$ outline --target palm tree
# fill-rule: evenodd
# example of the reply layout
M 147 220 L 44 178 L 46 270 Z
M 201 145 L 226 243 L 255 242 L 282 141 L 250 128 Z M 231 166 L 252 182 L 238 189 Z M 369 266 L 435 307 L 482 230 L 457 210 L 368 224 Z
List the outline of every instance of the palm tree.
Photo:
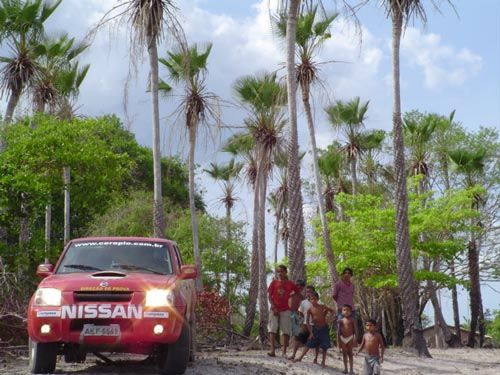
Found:
M 268 201 L 271 210 L 273 210 L 276 218 L 275 226 L 274 258 L 274 264 L 277 265 L 278 261 L 278 248 L 280 240 L 286 232 L 286 222 L 288 198 L 287 195 L 287 155 L 283 153 L 282 154 L 276 155 L 274 159 L 274 165 L 277 169 L 277 186 L 270 194 Z M 286 246 L 286 241 L 284 242 L 285 247 L 284 256 L 287 257 L 288 253 Z
M 430 142 L 437 125 L 437 118 L 432 115 L 421 116 L 417 113 L 410 112 L 404 116 L 403 127 L 408 143 L 410 154 L 411 171 L 413 175 L 420 177 L 417 189 L 417 194 L 422 194 L 426 192 L 428 188 L 429 170 L 428 159 L 430 154 L 426 151 L 430 148 Z M 439 327 L 444 335 L 445 341 L 449 346 L 454 347 L 461 345 L 459 337 L 451 332 L 443 316 L 437 295 L 437 290 L 436 285 L 428 279 L 427 284 L 428 293 L 435 313 L 435 328 Z M 424 255 L 423 263 L 426 270 L 438 272 L 440 267 L 441 259 L 436 256 L 433 260 L 434 264 L 431 268 L 432 259 Z M 419 235 L 420 241 L 424 241 L 426 236 L 425 232 Z
M 257 165 L 253 139 L 251 135 L 247 133 L 239 133 L 229 138 L 223 149 L 224 152 L 227 152 L 234 156 L 241 156 L 245 162 L 246 168 L 246 178 L 250 186 L 254 191 L 253 223 L 252 240 L 252 247 L 250 271 L 251 278 L 248 293 L 248 302 L 246 308 L 246 313 L 243 334 L 249 336 L 254 323 L 256 312 L 257 301 L 259 289 L 259 270 L 258 247 L 258 227 L 257 222 L 259 215 L 259 199 L 258 188 L 256 184 L 257 172 L 256 174 Z
M 38 60 L 40 71 L 40 75 L 34 83 L 31 89 L 34 104 L 35 112 L 45 112 L 46 107 L 49 106 L 49 111 L 53 113 L 60 110 L 68 101 L 70 97 L 77 95 L 79 88 L 89 69 L 90 65 L 85 65 L 83 68 L 79 68 L 78 63 L 73 60 L 87 49 L 89 45 L 82 43 L 75 44 L 75 38 L 69 38 L 66 33 L 56 38 L 47 38 L 43 40 L 39 47 L 43 52 Z
M 210 169 L 203 169 L 206 173 L 220 184 L 224 195 L 220 198 L 220 202 L 225 206 L 226 211 L 227 239 L 231 241 L 231 229 L 232 221 L 231 214 L 233 206 L 238 199 L 235 193 L 235 183 L 244 164 L 236 162 L 232 158 L 229 163 L 224 165 L 219 165 L 214 163 L 210 163 Z M 226 256 L 226 285 L 225 289 L 226 299 L 230 296 L 229 289 L 230 285 L 229 264 L 229 254 L 227 251 Z
M 234 86 L 235 93 L 242 104 L 248 108 L 249 117 L 245 120 L 245 124 L 252 138 L 255 152 L 256 170 L 254 205 L 254 234 L 253 239 L 257 238 L 257 254 L 259 274 L 259 304 L 260 318 L 259 333 L 263 343 L 267 338 L 268 305 L 267 296 L 267 282 L 265 238 L 265 208 L 267 192 L 267 185 L 274 155 L 281 151 L 283 142 L 283 130 L 285 123 L 283 108 L 285 104 L 285 98 L 286 88 L 278 82 L 276 73 L 269 74 L 265 73 L 258 76 L 245 76 L 237 80 Z
M 483 308 L 481 293 L 480 282 L 479 253 L 478 243 L 475 228 L 481 227 L 481 222 L 475 219 L 471 219 L 471 231 L 468 246 L 468 263 L 470 283 L 470 291 L 469 289 L 471 314 L 470 319 L 470 331 L 467 344 L 470 348 L 475 346 L 475 339 L 476 327 L 479 327 L 480 341 L 480 347 L 483 345 L 485 332 Z M 480 178 L 483 173 L 486 159 L 486 150 L 482 149 L 460 149 L 449 152 L 450 158 L 455 165 L 457 171 L 464 176 L 463 183 L 467 189 L 480 184 Z M 479 211 L 484 202 L 483 196 L 477 194 L 473 196 L 472 204 L 472 208 Z
M 331 145 L 325 150 L 320 150 L 320 156 L 318 160 L 318 164 L 319 170 L 325 181 L 325 188 L 324 192 L 326 207 L 325 206 L 327 212 L 335 212 L 335 195 L 339 193 L 347 193 L 347 182 L 344 177 L 345 154 L 340 149 L 338 145 Z M 343 221 L 343 211 L 341 206 L 338 207 L 338 219 Z
M 0 57 L 0 62 L 4 64 L 0 71 L 0 88 L 3 94 L 8 93 L 8 101 L 4 119 L 4 123 L 10 123 L 15 109 L 24 90 L 32 85 L 34 81 L 40 74 L 40 69 L 37 60 L 43 53 L 43 48 L 40 48 L 40 43 L 45 35 L 44 28 L 44 23 L 54 12 L 62 0 L 51 2 L 39 0 L 0 0 L 0 41 L 7 44 L 10 50 L 10 56 Z
M 288 5 L 287 12 L 286 35 L 286 70 L 287 94 L 289 125 L 288 164 L 288 183 L 289 205 L 289 216 L 291 229 L 289 233 L 289 253 L 290 275 L 292 279 L 305 279 L 305 262 L 303 204 L 301 186 L 299 152 L 297 122 L 297 108 L 296 97 L 297 85 L 295 67 L 295 52 L 297 20 L 299 12 L 300 0 L 290 0 L 284 4 Z
M 406 186 L 404 144 L 401 113 L 400 84 L 400 44 L 403 26 L 413 16 L 419 17 L 425 21 L 426 17 L 423 5 L 421 0 L 384 0 L 385 9 L 392 22 L 392 64 L 393 86 L 393 137 L 395 185 L 396 233 L 396 252 L 399 293 L 401 297 L 404 322 L 405 339 L 403 343 L 405 347 L 415 349 L 419 355 L 431 356 L 424 340 L 418 317 L 417 304 L 418 297 L 411 259 L 408 222 L 408 204 Z
M 297 53 L 299 60 L 296 70 L 297 81 L 300 86 L 302 94 L 302 101 L 304 106 L 308 127 L 311 144 L 311 150 L 313 162 L 313 170 L 315 181 L 315 186 L 321 224 L 325 253 L 332 282 L 332 288 L 334 283 L 339 279 L 335 264 L 334 256 L 326 217 L 324 200 L 322 193 L 322 185 L 318 165 L 318 156 L 313 117 L 310 102 L 310 96 L 311 86 L 318 81 L 318 69 L 317 65 L 313 59 L 315 54 L 325 41 L 330 38 L 329 28 L 331 24 L 336 18 L 337 14 L 326 17 L 322 20 L 316 20 L 317 10 L 318 9 L 316 5 L 304 13 L 300 14 L 297 22 L 296 41 Z M 279 34 L 282 38 L 286 38 L 286 16 L 282 13 L 276 21 Z
M 344 149 L 351 166 L 352 194 L 356 196 L 357 188 L 356 165 L 362 151 L 360 135 L 360 131 L 364 124 L 366 113 L 368 109 L 369 101 L 360 104 L 360 98 L 357 97 L 348 102 L 338 101 L 333 105 L 327 106 L 325 109 L 331 124 L 334 128 L 340 130 L 344 135 L 346 142 Z
M 152 103 L 152 129 L 153 171 L 154 180 L 153 189 L 153 228 L 155 237 L 164 238 L 165 224 L 161 183 L 161 161 L 160 138 L 159 103 L 158 45 L 165 35 L 164 30 L 168 29 L 170 38 L 185 46 L 185 39 L 182 29 L 175 16 L 176 7 L 173 0 L 124 0 L 107 12 L 99 23 L 98 27 L 121 16 L 126 22 L 131 24 L 131 52 L 133 56 L 146 47 L 148 54 L 150 70 L 148 80 Z
M 362 164 L 360 167 L 361 171 L 365 174 L 371 194 L 374 194 L 377 174 L 381 167 L 381 166 L 376 159 L 377 153 L 380 151 L 386 135 L 383 130 L 369 130 L 361 134 L 361 146 L 363 153 L 361 158 Z
M 218 97 L 215 94 L 207 91 L 205 86 L 205 82 L 207 71 L 207 63 L 212 45 L 208 44 L 203 52 L 198 51 L 198 46 L 195 44 L 188 48 L 182 48 L 178 51 L 172 52 L 167 52 L 169 58 L 160 58 L 159 62 L 167 68 L 171 80 L 176 83 L 183 83 L 185 92 L 180 106 L 184 116 L 186 129 L 188 133 L 189 147 L 188 167 L 189 169 L 189 200 L 193 240 L 193 247 L 195 263 L 199 270 L 201 270 L 201 260 L 198 235 L 198 224 L 195 203 L 195 178 L 194 180 L 196 139 L 200 124 L 207 124 L 211 119 L 219 123 Z M 196 282 L 197 290 L 202 291 L 201 271 L 197 277 Z

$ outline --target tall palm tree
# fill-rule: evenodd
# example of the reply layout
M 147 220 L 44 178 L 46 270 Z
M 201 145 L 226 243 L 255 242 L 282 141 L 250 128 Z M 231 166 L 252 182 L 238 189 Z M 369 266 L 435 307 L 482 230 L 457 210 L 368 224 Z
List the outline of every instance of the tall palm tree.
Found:
M 39 0 L 0 0 L 0 41 L 8 46 L 10 54 L 4 57 L 0 57 L 0 62 L 4 64 L 0 71 L 0 88 L 3 94 L 8 93 L 8 101 L 4 120 L 5 124 L 11 122 L 15 109 L 24 90 L 32 85 L 34 81 L 41 74 L 37 60 L 43 53 L 40 43 L 45 36 L 44 23 L 58 7 L 62 0 L 57 0 L 52 2 Z
M 430 155 L 427 150 L 430 148 L 430 141 L 436 129 L 437 124 L 437 120 L 436 116 L 430 115 L 420 116 L 411 112 L 405 115 L 403 121 L 403 127 L 410 153 L 411 174 L 420 177 L 417 189 L 417 194 L 423 194 L 428 190 L 429 170 L 429 159 Z M 443 334 L 447 344 L 453 347 L 460 346 L 460 340 L 457 335 L 453 334 L 449 328 L 443 316 L 442 311 L 437 295 L 437 287 L 432 281 L 428 280 L 427 285 L 428 292 L 435 314 L 436 329 L 439 327 Z M 439 272 L 441 259 L 437 256 L 432 259 L 424 254 L 423 262 L 425 270 Z M 425 241 L 426 234 L 422 232 L 419 236 L 420 241 Z M 425 205 L 425 199 L 422 204 Z
M 430 357 L 423 335 L 418 318 L 417 303 L 418 297 L 411 259 L 409 239 L 408 214 L 408 204 L 406 186 L 404 144 L 401 113 L 400 82 L 400 44 L 403 27 L 409 19 L 416 15 L 425 21 L 426 17 L 423 5 L 421 0 L 383 0 L 387 16 L 392 20 L 392 64 L 393 86 L 393 137 L 395 186 L 396 232 L 396 252 L 399 293 L 401 297 L 404 320 L 404 329 L 405 335 L 404 346 L 416 350 L 418 354 Z
M 287 232 L 285 226 L 288 206 L 287 187 L 287 155 L 284 153 L 278 155 L 274 159 L 274 165 L 277 170 L 277 186 L 270 194 L 268 198 L 268 202 L 276 217 L 275 228 L 274 257 L 274 264 L 277 265 L 278 261 L 278 248 L 281 236 Z M 285 242 L 285 247 L 284 256 L 287 257 L 288 253 Z
M 252 247 L 250 271 L 251 278 L 248 293 L 248 302 L 246 308 L 246 313 L 243 333 L 246 337 L 250 335 L 255 319 L 259 287 L 259 270 L 258 247 L 258 229 L 257 222 L 259 215 L 259 200 L 258 187 L 256 184 L 256 170 L 257 160 L 254 147 L 254 141 L 251 135 L 247 133 L 239 133 L 229 138 L 223 149 L 224 152 L 227 152 L 234 156 L 239 156 L 243 158 L 246 170 L 245 176 L 250 186 L 254 191 L 253 223 L 252 240 Z
M 346 142 L 344 149 L 351 166 L 351 172 L 352 194 L 356 196 L 357 190 L 357 162 L 362 151 L 360 134 L 366 118 L 366 113 L 368 109 L 369 101 L 361 104 L 359 96 L 347 102 L 337 100 L 335 104 L 327 106 L 325 109 L 331 124 L 334 128 L 340 130 L 344 135 Z
M 169 58 L 160 58 L 159 62 L 167 68 L 171 80 L 176 83 L 182 83 L 184 87 L 184 94 L 180 106 L 184 116 L 186 129 L 188 133 L 189 147 L 188 167 L 189 169 L 189 200 L 191 219 L 194 257 L 196 266 L 201 270 L 201 259 L 199 246 L 198 229 L 198 223 L 195 202 L 195 158 L 196 140 L 200 124 L 207 125 L 209 121 L 213 120 L 219 122 L 218 98 L 215 94 L 206 90 L 205 83 L 207 71 L 207 64 L 212 45 L 209 43 L 203 51 L 198 51 L 198 46 L 195 44 L 187 48 L 182 48 L 178 51 L 171 52 L 167 52 Z M 202 291 L 201 271 L 197 277 L 196 282 L 197 290 Z
M 214 163 L 210 163 L 210 169 L 203 169 L 206 173 L 221 185 L 223 196 L 219 199 L 226 209 L 226 223 L 227 239 L 230 241 L 232 237 L 231 232 L 232 219 L 231 216 L 233 206 L 238 199 L 235 192 L 235 183 L 244 164 L 236 162 L 232 158 L 230 162 L 224 165 L 219 165 Z M 229 254 L 227 251 L 226 256 L 226 280 L 225 293 L 227 299 L 230 295 L 229 285 L 230 287 L 229 262 Z
M 296 98 L 297 84 L 295 70 L 295 51 L 297 22 L 300 4 L 300 0 L 283 1 L 288 6 L 286 9 L 287 16 L 286 31 L 286 70 L 287 96 L 289 124 L 288 167 L 289 221 L 290 219 L 289 246 L 289 253 L 290 275 L 292 279 L 305 279 L 304 225 L 303 210 L 303 202 L 301 188 L 300 166 L 297 123 L 297 105 Z
M 452 129 L 455 110 L 453 110 L 448 117 L 440 116 L 437 117 L 437 124 L 435 134 L 435 151 L 441 171 L 444 187 L 447 193 L 450 189 L 449 164 L 449 157 L 448 153 L 453 146 L 450 143 L 450 136 L 452 133 Z M 454 283 L 451 287 L 452 303 L 455 333 L 459 337 L 461 330 L 457 287 Z M 456 277 L 455 264 L 455 259 L 451 259 L 449 262 L 450 270 L 450 275 L 453 279 Z
M 149 72 L 148 79 L 152 105 L 152 138 L 153 160 L 153 232 L 155 237 L 164 238 L 165 224 L 161 183 L 161 161 L 159 107 L 159 80 L 158 45 L 165 35 L 165 29 L 167 29 L 169 37 L 185 47 L 185 38 L 182 28 L 176 18 L 175 0 L 124 0 L 107 12 L 100 21 L 97 28 L 117 18 L 121 18 L 131 25 L 131 49 L 132 59 L 146 47 L 149 63 Z
M 470 283 L 470 288 L 469 292 L 471 313 L 470 318 L 470 330 L 467 345 L 471 347 L 475 347 L 475 340 L 476 328 L 479 327 L 480 341 L 480 347 L 483 345 L 485 332 L 483 307 L 480 284 L 479 250 L 475 227 L 480 227 L 482 223 L 477 219 L 471 219 L 471 231 L 468 246 L 468 264 Z M 485 149 L 457 149 L 459 150 L 449 151 L 449 155 L 458 172 L 463 175 L 463 184 L 467 189 L 480 184 L 480 178 L 484 172 L 484 168 L 487 155 Z M 483 197 L 478 194 L 474 196 L 471 204 L 473 208 L 479 211 L 484 202 Z
M 324 42 L 330 38 L 329 29 L 332 23 L 336 19 L 337 14 L 325 17 L 321 20 L 317 20 L 317 14 L 318 6 L 311 7 L 306 7 L 306 11 L 300 14 L 297 21 L 296 40 L 296 48 L 299 62 L 296 68 L 296 77 L 302 93 L 302 100 L 306 115 L 311 145 L 311 151 L 313 162 L 313 170 L 315 181 L 315 186 L 322 231 L 323 242 L 330 275 L 332 282 L 332 286 L 339 278 L 335 265 L 334 257 L 325 210 L 325 206 L 322 191 L 323 190 L 318 165 L 318 156 L 312 110 L 310 102 L 311 86 L 317 82 L 318 78 L 318 69 L 317 64 L 314 60 L 315 55 L 321 47 Z M 277 27 L 279 34 L 282 38 L 286 38 L 286 16 L 282 13 L 276 20 Z
M 267 188 L 268 181 L 273 162 L 274 155 L 282 150 L 283 140 L 283 131 L 285 124 L 284 111 L 286 88 L 278 82 L 276 73 L 265 73 L 258 76 L 245 76 L 237 80 L 233 87 L 239 100 L 249 110 L 249 117 L 244 121 L 248 131 L 252 138 L 255 152 L 256 170 L 254 205 L 254 213 L 258 216 L 254 217 L 254 234 L 253 239 L 257 239 L 257 251 L 259 282 L 259 306 L 260 315 L 259 334 L 263 343 L 267 338 L 268 307 L 267 294 L 267 282 L 265 236 L 265 220 Z

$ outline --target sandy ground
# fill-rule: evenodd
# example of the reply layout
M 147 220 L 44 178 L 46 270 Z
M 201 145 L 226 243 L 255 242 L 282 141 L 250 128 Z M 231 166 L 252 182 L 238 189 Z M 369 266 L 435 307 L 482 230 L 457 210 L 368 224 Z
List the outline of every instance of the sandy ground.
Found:
M 238 375 L 254 375 L 261 374 L 280 375 L 341 374 L 343 369 L 342 361 L 337 351 L 330 352 L 327 359 L 327 368 L 325 369 L 313 364 L 310 356 L 306 356 L 302 363 L 293 363 L 282 358 L 269 358 L 264 351 L 220 351 L 199 353 L 196 363 L 187 368 L 186 375 L 217 375 L 221 374 Z M 414 375 L 441 374 L 467 374 L 496 375 L 500 374 L 500 349 L 466 349 L 444 350 L 431 350 L 433 359 L 422 358 L 394 349 L 386 351 L 386 357 L 382 367 L 382 374 Z M 156 374 L 156 367 L 152 364 L 146 364 L 140 361 L 144 357 L 135 357 L 131 360 L 124 360 L 124 357 L 111 357 L 118 362 L 111 365 L 106 364 L 90 355 L 84 364 L 66 364 L 59 359 L 56 370 L 57 374 L 140 374 L 145 375 Z M 27 374 L 28 359 L 24 356 L 15 358 L 10 355 L 0 354 L 0 374 Z M 362 374 L 363 358 L 355 358 L 354 369 L 356 374 Z

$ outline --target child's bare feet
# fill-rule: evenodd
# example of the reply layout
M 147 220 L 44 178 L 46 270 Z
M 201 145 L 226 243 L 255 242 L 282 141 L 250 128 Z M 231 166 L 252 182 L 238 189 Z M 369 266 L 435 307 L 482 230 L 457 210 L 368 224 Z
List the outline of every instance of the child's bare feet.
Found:
M 323 363 L 322 361 L 321 366 L 322 368 L 326 368 L 327 367 L 324 361 Z
M 290 356 L 289 355 L 288 360 L 294 361 L 295 358 L 293 354 L 292 356 Z
M 294 363 L 299 362 L 301 362 L 301 358 L 295 358 L 297 359 L 293 359 L 293 361 Z
M 348 374 L 348 370 L 346 369 L 344 369 L 342 373 L 344 374 Z
M 313 361 L 313 364 L 317 364 L 318 362 L 317 363 L 317 359 L 316 357 Z

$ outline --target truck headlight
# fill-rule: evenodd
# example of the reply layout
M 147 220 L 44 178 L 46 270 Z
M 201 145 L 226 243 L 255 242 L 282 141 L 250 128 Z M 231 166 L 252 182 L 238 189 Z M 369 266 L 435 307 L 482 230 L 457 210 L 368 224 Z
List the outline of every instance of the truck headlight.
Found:
M 154 307 L 169 306 L 173 304 L 174 300 L 174 294 L 172 291 L 165 289 L 154 289 L 147 291 L 146 295 L 145 306 L 148 307 Z
M 35 292 L 34 304 L 37 306 L 61 306 L 61 292 L 59 289 L 51 288 L 40 288 Z

